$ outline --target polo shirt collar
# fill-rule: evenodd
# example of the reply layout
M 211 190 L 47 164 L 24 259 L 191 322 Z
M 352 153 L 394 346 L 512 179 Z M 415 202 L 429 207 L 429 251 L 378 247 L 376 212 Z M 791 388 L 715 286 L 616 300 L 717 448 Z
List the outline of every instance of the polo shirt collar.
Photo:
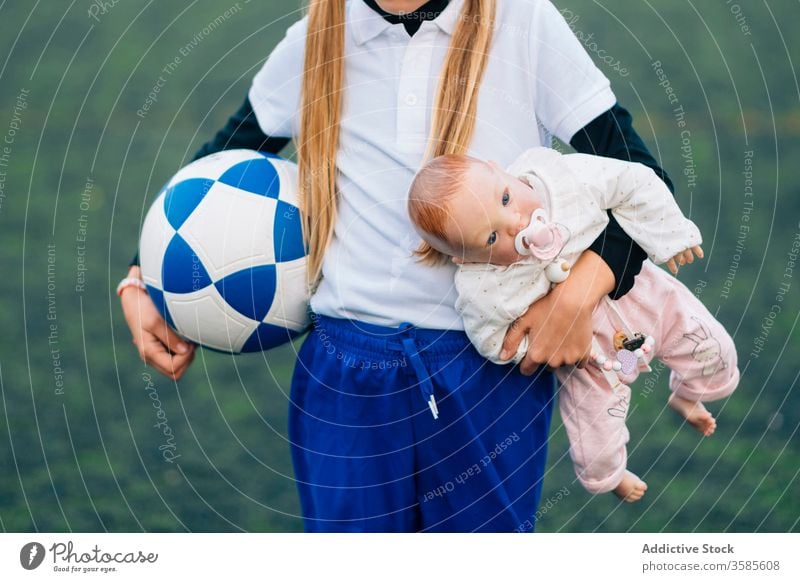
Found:
M 349 15 L 349 23 L 352 28 L 356 44 L 360 46 L 384 32 L 393 25 L 372 9 L 362 0 L 351 0 L 351 9 Z M 447 6 L 437 18 L 431 21 L 449 36 L 454 32 L 464 0 L 450 0 Z
M 449 35 L 452 35 L 455 30 L 458 20 L 462 10 L 463 0 L 450 0 L 447 6 L 437 18 L 431 21 L 435 24 L 444 32 Z
M 392 26 L 392 25 L 376 12 L 369 7 L 363 0 L 350 0 L 349 23 L 352 27 L 355 41 L 357 45 L 362 45 L 371 40 Z

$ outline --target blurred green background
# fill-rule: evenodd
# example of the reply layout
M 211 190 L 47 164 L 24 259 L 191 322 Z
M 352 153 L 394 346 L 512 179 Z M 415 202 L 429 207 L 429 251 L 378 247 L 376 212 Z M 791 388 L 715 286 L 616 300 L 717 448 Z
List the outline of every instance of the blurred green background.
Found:
M 177 385 L 141 365 L 113 290 L 134 252 L 142 217 L 161 184 L 211 136 L 243 100 L 251 79 L 289 24 L 300 17 L 300 2 L 107 2 L 105 10 L 88 0 L 80 3 L 0 3 L 0 135 L 0 256 L 2 260 L 0 327 L 0 531 L 301 531 L 286 432 L 287 393 L 295 355 L 292 346 L 263 355 L 233 357 L 200 350 L 190 370 Z M 663 367 L 637 383 L 630 420 L 630 464 L 651 486 L 642 503 L 621 506 L 612 496 L 590 497 L 575 481 L 562 425 L 556 412 L 538 531 L 798 531 L 800 515 L 798 427 L 800 423 L 799 273 L 790 254 L 800 235 L 800 91 L 794 64 L 800 61 L 800 40 L 792 28 L 800 10 L 796 1 L 734 2 L 556 0 L 573 28 L 609 79 L 621 103 L 633 112 L 636 126 L 677 186 L 679 203 L 704 232 L 706 260 L 682 270 L 680 277 L 730 330 L 738 347 L 743 380 L 733 399 L 710 405 L 720 421 L 716 435 L 704 441 L 666 409 L 667 375 Z M 160 88 L 158 100 L 142 119 L 136 115 L 167 64 L 227 9 L 230 16 L 191 48 Z M 175 463 L 165 462 L 151 394 L 156 393 L 174 438 Z M 659 61 L 673 94 L 656 68 Z

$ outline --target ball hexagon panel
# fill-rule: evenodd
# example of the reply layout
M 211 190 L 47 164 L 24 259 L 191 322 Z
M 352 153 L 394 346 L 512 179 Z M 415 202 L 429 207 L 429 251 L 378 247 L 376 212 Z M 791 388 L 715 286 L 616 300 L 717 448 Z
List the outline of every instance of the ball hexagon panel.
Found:
M 272 218 L 275 214 L 277 200 L 249 193 L 228 185 L 217 182 L 206 195 L 202 202 L 186 220 L 178 231 L 196 253 L 214 282 L 239 270 L 262 264 L 271 264 L 275 262 L 272 234 Z
M 176 327 L 176 331 L 189 340 L 211 348 L 238 353 L 245 342 L 260 323 L 239 313 L 229 305 L 213 285 L 195 292 L 175 294 L 164 292 L 164 298 Z M 221 322 L 216 325 L 209 325 L 208 322 Z
M 266 316 L 270 309 L 277 291 L 276 265 L 260 265 L 260 266 L 244 269 L 230 275 L 215 283 L 216 288 L 228 304 L 241 314 L 253 320 L 260 321 Z
M 178 182 L 166 189 L 164 201 L 164 212 L 170 225 L 177 230 L 194 211 L 214 184 L 216 181 L 205 178 L 191 178 L 186 180 Z
M 165 249 L 163 256 L 162 272 L 163 290 L 172 293 L 190 293 L 211 285 L 212 281 L 202 262 L 193 249 L 179 234 L 175 234 Z
M 276 326 L 285 327 L 300 332 L 307 327 L 309 319 L 307 303 L 298 300 L 299 296 L 306 296 L 308 292 L 306 288 L 307 283 L 306 258 L 298 260 L 276 264 L 276 278 L 281 287 L 281 291 L 276 294 L 269 311 L 262 321 Z
M 306 250 L 303 241 L 300 213 L 298 208 L 278 199 L 273 222 L 272 234 L 275 258 L 276 262 L 283 262 L 292 261 L 306 256 Z
M 219 182 L 226 184 L 238 189 L 255 194 L 277 199 L 281 189 L 281 182 L 277 170 L 271 161 L 265 158 L 260 158 L 237 163 L 231 167 L 219 178 Z

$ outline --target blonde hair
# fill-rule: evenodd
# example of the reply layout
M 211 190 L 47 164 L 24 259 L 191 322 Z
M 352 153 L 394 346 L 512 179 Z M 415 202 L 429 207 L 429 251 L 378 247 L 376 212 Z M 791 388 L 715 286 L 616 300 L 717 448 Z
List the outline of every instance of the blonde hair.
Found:
M 468 171 L 477 164 L 484 164 L 480 160 L 465 155 L 447 154 L 435 158 L 423 166 L 416 175 L 410 187 L 408 197 L 408 214 L 413 224 L 424 239 L 414 253 L 422 264 L 435 265 L 447 264 L 449 256 L 444 249 L 451 247 L 445 231 L 450 201 L 463 190 Z
M 335 162 L 338 146 L 344 76 L 345 0 L 310 0 L 301 103 L 299 136 L 297 142 L 299 170 L 299 189 L 304 239 L 308 246 L 308 278 L 312 287 L 317 284 L 321 273 L 323 256 L 332 238 L 337 213 L 336 174 Z M 473 136 L 477 110 L 478 92 L 491 45 L 496 9 L 495 0 L 464 0 L 464 4 L 446 56 L 440 76 L 426 158 L 465 152 Z

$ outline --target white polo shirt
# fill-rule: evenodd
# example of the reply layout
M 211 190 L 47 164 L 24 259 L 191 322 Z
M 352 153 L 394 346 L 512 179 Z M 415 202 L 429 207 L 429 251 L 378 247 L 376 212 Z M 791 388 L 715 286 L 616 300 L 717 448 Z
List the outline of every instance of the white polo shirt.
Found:
M 412 256 L 420 241 L 407 215 L 407 190 L 424 156 L 439 73 L 464 0 L 452 0 L 438 18 L 424 22 L 412 38 L 401 24 L 392 25 L 360 0 L 347 1 L 345 56 L 345 89 L 337 158 L 339 198 L 334 236 L 323 260 L 323 278 L 310 304 L 316 313 L 394 327 L 405 321 L 424 328 L 464 329 L 455 307 L 454 266 L 430 267 L 418 264 Z M 525 149 L 549 143 L 549 133 L 568 143 L 573 134 L 617 102 L 606 78 L 595 66 L 555 7 L 547 0 L 497 1 L 497 17 L 492 47 L 479 94 L 478 119 L 469 155 L 495 160 L 504 168 Z M 255 77 L 249 96 L 260 127 L 268 136 L 297 136 L 307 17 L 292 25 Z

